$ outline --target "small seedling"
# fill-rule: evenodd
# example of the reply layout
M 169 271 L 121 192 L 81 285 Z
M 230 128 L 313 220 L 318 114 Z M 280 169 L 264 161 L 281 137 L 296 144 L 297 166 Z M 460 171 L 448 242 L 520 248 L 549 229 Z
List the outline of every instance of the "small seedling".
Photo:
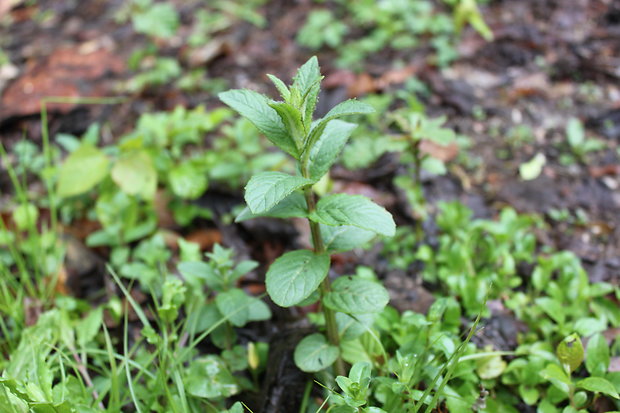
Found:
M 563 164 L 570 164 L 577 160 L 583 163 L 587 163 L 587 155 L 591 152 L 599 151 L 605 148 L 606 146 L 605 142 L 599 139 L 591 138 L 587 138 L 583 124 L 577 118 L 571 118 L 566 127 L 566 135 L 571 154 L 563 154 L 560 160 Z
M 388 293 L 380 284 L 357 277 L 341 277 L 332 285 L 328 277 L 331 253 L 352 249 L 369 240 L 376 234 L 394 236 L 395 224 L 390 213 L 367 198 L 359 195 L 337 194 L 328 195 L 319 200 L 311 187 L 328 173 L 356 125 L 337 119 L 349 115 L 371 113 L 374 109 L 366 104 L 353 100 L 342 102 L 330 110 L 325 117 L 313 121 L 313 114 L 320 89 L 321 76 L 317 58 L 313 57 L 299 69 L 291 86 L 287 86 L 279 78 L 269 75 L 284 101 L 274 101 L 252 90 L 232 90 L 219 94 L 220 99 L 252 122 L 272 143 L 293 157 L 297 162 L 298 175 L 292 175 L 276 171 L 258 173 L 251 178 L 245 189 L 246 210 L 241 213 L 238 220 L 259 216 L 285 218 L 298 217 L 307 219 L 311 230 L 313 250 L 298 250 L 285 253 L 272 264 L 266 275 L 266 286 L 268 294 L 275 303 L 283 307 L 288 307 L 320 300 L 325 318 L 328 339 L 321 333 L 312 334 L 300 342 L 295 354 L 295 361 L 303 371 L 321 371 L 336 362 L 336 374 L 345 375 L 344 366 L 340 358 L 339 339 L 336 312 L 351 313 L 372 313 L 380 310 L 388 303 Z

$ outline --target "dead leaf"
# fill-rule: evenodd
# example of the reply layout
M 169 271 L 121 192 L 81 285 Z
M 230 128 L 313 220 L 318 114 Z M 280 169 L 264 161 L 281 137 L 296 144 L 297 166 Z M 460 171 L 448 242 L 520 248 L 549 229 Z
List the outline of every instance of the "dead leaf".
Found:
M 65 295 L 69 295 L 70 293 L 68 285 L 67 286 L 68 276 L 67 271 L 64 265 L 60 267 L 60 268 L 56 276 L 55 285 L 55 291 L 60 294 Z
M 0 111 L 3 119 L 15 116 L 25 116 L 39 113 L 41 109 L 41 99 L 48 97 L 92 97 L 103 96 L 108 93 L 108 87 L 103 78 L 107 73 L 121 73 L 124 69 L 124 62 L 105 47 L 91 52 L 92 47 L 87 48 L 89 53 L 80 53 L 80 45 L 71 47 L 63 47 L 53 51 L 51 55 L 40 63 L 33 64 L 26 68 L 22 75 L 7 86 L 0 102 Z M 46 106 L 50 110 L 66 113 L 74 108 L 75 104 L 50 103 Z
M 456 143 L 452 143 L 448 145 L 441 145 L 435 142 L 428 140 L 422 140 L 420 143 L 420 151 L 425 154 L 429 155 L 444 162 L 448 162 L 456 158 L 459 152 L 459 148 Z
M 220 230 L 209 228 L 205 229 L 200 229 L 193 232 L 186 236 L 185 240 L 189 242 L 193 242 L 199 245 L 201 250 L 206 250 L 212 248 L 215 243 L 222 243 L 222 236 Z
M 41 301 L 29 297 L 25 297 L 23 301 L 23 307 L 25 310 L 25 322 L 26 326 L 33 326 L 38 320 L 43 311 L 43 306 Z
M 609 176 L 620 175 L 620 165 L 616 164 L 610 164 L 612 165 L 596 166 L 592 166 L 588 168 L 590 175 L 594 178 L 599 178 L 603 176 Z
M 368 73 L 362 73 L 356 77 L 354 82 L 348 85 L 347 90 L 349 97 L 357 97 L 366 94 L 375 92 L 379 89 L 377 83 Z

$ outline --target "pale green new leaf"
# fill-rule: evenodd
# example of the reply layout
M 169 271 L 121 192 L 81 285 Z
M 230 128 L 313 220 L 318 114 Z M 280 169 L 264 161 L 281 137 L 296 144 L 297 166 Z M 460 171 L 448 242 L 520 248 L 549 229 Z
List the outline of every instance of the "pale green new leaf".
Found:
M 339 355 L 339 351 L 338 347 L 329 344 L 323 335 L 319 333 L 315 333 L 308 336 L 301 340 L 295 349 L 294 356 L 295 363 L 302 371 L 309 372 L 318 372 L 328 367 L 335 362 Z
M 340 252 L 349 251 L 363 246 L 376 237 L 376 233 L 371 231 L 353 226 L 331 226 L 321 224 L 321 234 L 325 248 L 329 252 Z
M 275 76 L 271 75 L 272 74 L 267 74 L 267 76 L 272 82 L 275 86 L 281 95 L 281 96 L 284 100 L 288 102 L 290 98 L 290 92 L 288 88 L 285 83 Z
M 567 124 L 566 129 L 567 139 L 571 147 L 575 148 L 580 146 L 585 140 L 585 130 L 582 123 L 576 118 L 571 118 Z
M 311 87 L 321 80 L 320 70 L 317 57 L 313 56 L 303 65 L 299 68 L 294 78 L 293 88 L 297 88 L 302 96 L 308 92 Z
M 393 236 L 395 232 L 395 223 L 390 213 L 364 196 L 358 195 L 336 194 L 322 198 L 317 204 L 317 208 L 309 216 L 311 220 L 327 225 L 336 226 L 349 225 L 368 230 L 387 236 Z
M 357 277 L 346 276 L 336 279 L 332 286 L 332 290 L 326 294 L 323 300 L 324 305 L 334 310 L 349 314 L 357 314 L 376 313 L 382 311 L 389 301 L 389 295 L 386 289 L 379 283 Z
M 129 195 L 139 195 L 146 199 L 153 199 L 157 186 L 157 174 L 151 158 L 145 151 L 131 151 L 119 159 L 112 168 L 111 175 L 115 183 L 120 187 L 122 191 Z
M 270 267 L 266 275 L 266 288 L 268 293 L 274 302 L 280 306 L 285 307 L 289 307 L 297 304 L 312 294 L 319 286 L 328 273 L 330 261 L 328 256 L 324 254 L 318 255 L 308 250 L 296 250 L 298 251 L 289 252 L 276 259 Z
M 290 218 L 297 217 L 304 218 L 308 216 L 307 206 L 304 195 L 299 192 L 293 192 L 268 211 L 259 214 L 255 214 L 251 212 L 250 208 L 247 207 L 236 217 L 235 222 L 240 222 L 259 217 Z
M 302 116 L 298 109 L 287 103 L 279 102 L 275 102 L 269 104 L 278 114 L 282 121 L 287 131 L 293 138 L 297 147 L 301 147 L 302 139 L 305 134 L 305 128 L 302 120 Z
M 336 160 L 347 141 L 350 135 L 357 125 L 339 120 L 332 120 L 326 126 L 322 134 L 310 149 L 309 158 L 309 172 L 312 179 L 319 179 L 328 172 L 330 168 Z
M 299 152 L 293 138 L 288 132 L 277 112 L 269 106 L 270 100 L 259 93 L 245 89 L 243 90 L 231 90 L 218 94 L 219 98 L 226 104 L 248 119 L 274 144 L 297 159 L 299 159 Z
M 253 176 L 245 187 L 245 199 L 248 206 L 254 214 L 259 214 L 267 212 L 276 206 L 280 202 L 296 190 L 316 182 L 309 179 L 280 172 L 262 172 Z
M 318 96 L 320 91 L 320 82 L 317 81 L 307 92 L 304 99 L 302 106 L 304 118 L 304 123 L 306 130 L 310 130 L 313 118 L 313 114 L 318 100 Z
M 80 147 L 70 154 L 60 168 L 58 181 L 57 194 L 61 197 L 68 197 L 78 195 L 86 192 L 91 189 L 106 177 L 108 173 L 109 160 L 102 151 L 90 144 L 82 144 Z

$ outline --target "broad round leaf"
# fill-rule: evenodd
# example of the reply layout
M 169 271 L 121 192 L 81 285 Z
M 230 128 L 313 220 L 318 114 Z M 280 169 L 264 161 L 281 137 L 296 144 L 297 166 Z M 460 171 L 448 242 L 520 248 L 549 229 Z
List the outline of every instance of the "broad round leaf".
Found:
M 316 333 L 308 336 L 301 340 L 295 349 L 294 356 L 295 363 L 302 371 L 309 372 L 318 372 L 328 367 L 335 362 L 339 355 L 339 351 L 338 347 L 329 344 L 326 339 L 322 334 Z
M 60 168 L 58 181 L 57 194 L 62 197 L 68 197 L 78 195 L 88 191 L 105 178 L 108 173 L 109 160 L 104 153 L 95 147 L 89 144 L 84 144 L 69 155 Z
M 236 380 L 220 358 L 216 356 L 211 355 L 192 361 L 184 380 L 188 393 L 196 397 L 211 399 L 219 399 L 231 396 L 239 392 L 239 387 Z
M 347 276 L 336 279 L 332 286 L 332 290 L 324 296 L 323 303 L 329 308 L 349 314 L 355 314 L 376 313 L 382 311 L 389 301 L 389 295 L 387 291 L 381 284 L 360 278 Z
M 207 176 L 201 169 L 189 162 L 185 162 L 172 169 L 169 174 L 169 183 L 174 194 L 184 199 L 195 199 L 201 196 L 206 191 L 208 184 Z
M 556 350 L 557 357 L 563 365 L 568 367 L 570 372 L 575 371 L 580 366 L 584 359 L 584 349 L 581 340 L 577 334 L 572 334 L 564 339 L 558 346 Z
M 133 151 L 119 158 L 112 169 L 111 176 L 115 183 L 120 187 L 122 191 L 129 195 L 140 195 L 147 199 L 153 198 L 157 185 L 157 174 L 150 156 L 144 151 Z
M 266 285 L 267 291 L 274 302 L 280 306 L 285 307 L 296 305 L 309 296 L 317 289 L 327 274 L 329 269 L 329 257 L 326 255 L 317 255 L 308 250 L 299 250 L 284 254 L 273 262 L 266 275 Z
M 226 317 L 229 322 L 238 327 L 242 327 L 247 323 L 249 316 L 249 298 L 241 289 L 233 289 L 229 291 L 220 293 L 216 297 L 215 301 L 218 309 L 223 316 Z

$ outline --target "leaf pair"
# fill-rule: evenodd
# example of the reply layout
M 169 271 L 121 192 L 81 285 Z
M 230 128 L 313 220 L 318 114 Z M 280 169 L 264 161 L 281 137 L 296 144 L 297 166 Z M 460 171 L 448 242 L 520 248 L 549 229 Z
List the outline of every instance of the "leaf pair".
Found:
M 344 116 L 363 113 L 370 113 L 374 111 L 371 106 L 355 100 L 348 100 L 336 106 L 322 119 L 312 122 L 312 117 L 320 88 L 321 77 L 317 59 L 313 57 L 297 71 L 293 84 L 289 89 L 279 78 L 269 75 L 285 102 L 276 102 L 259 93 L 248 90 L 231 90 L 219 94 L 220 99 L 252 122 L 271 142 L 298 160 L 302 157 L 314 159 L 310 164 L 315 164 L 309 178 L 317 180 L 326 173 L 337 157 L 355 126 L 344 122 L 336 123 L 325 133 L 331 121 Z M 315 145 L 319 139 L 323 141 L 320 145 Z

